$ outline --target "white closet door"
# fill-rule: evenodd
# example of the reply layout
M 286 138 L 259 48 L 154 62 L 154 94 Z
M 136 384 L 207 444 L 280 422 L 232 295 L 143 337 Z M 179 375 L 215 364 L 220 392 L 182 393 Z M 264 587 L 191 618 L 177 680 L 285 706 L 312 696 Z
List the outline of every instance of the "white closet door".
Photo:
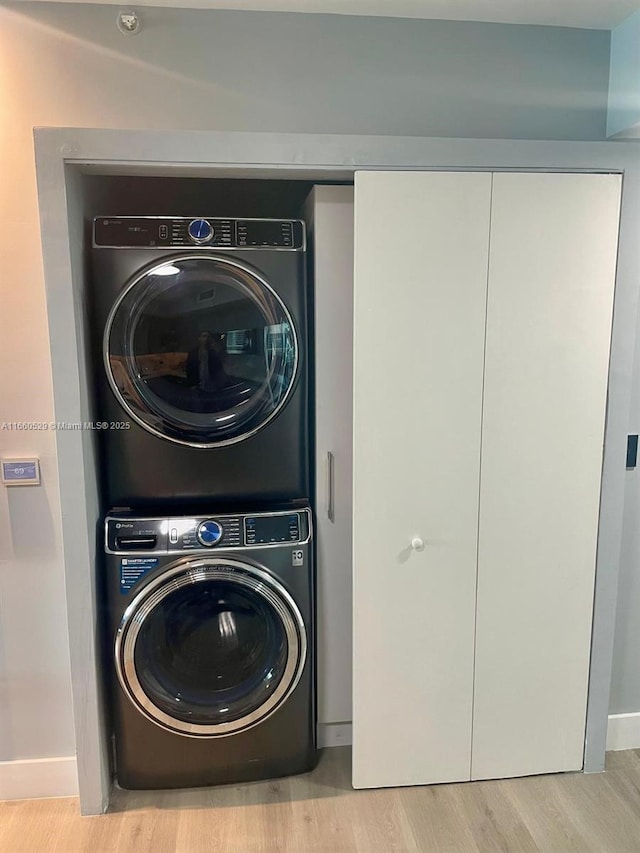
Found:
M 571 770 L 582 768 L 600 488 L 621 183 L 619 175 L 496 174 L 493 189 L 482 452 L 472 778 L 478 779 Z
M 415 784 L 469 779 L 470 770 L 480 442 L 491 176 L 487 174 L 369 172 L 356 174 L 355 191 L 353 623 L 353 783 L 356 788 Z M 424 539 L 424 550 L 412 549 L 412 539 Z

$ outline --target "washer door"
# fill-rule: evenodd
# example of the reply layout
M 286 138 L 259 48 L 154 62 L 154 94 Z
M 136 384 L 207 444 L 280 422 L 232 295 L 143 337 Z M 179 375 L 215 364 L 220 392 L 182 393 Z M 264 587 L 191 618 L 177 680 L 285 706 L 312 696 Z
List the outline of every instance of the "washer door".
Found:
M 215 737 L 229 735 L 254 726 L 272 714 L 291 693 L 300 679 L 306 658 L 307 642 L 304 621 L 294 601 L 281 584 L 265 571 L 234 560 L 201 560 L 176 565 L 147 586 L 128 608 L 116 635 L 115 664 L 121 685 L 132 702 L 152 721 L 168 730 L 191 736 Z
M 236 443 L 254 434 L 277 414 L 293 389 L 298 366 L 298 346 L 293 322 L 287 308 L 267 282 L 253 269 L 233 259 L 199 255 L 185 255 L 170 258 L 141 272 L 126 286 L 111 311 L 105 328 L 104 347 L 105 370 L 113 391 L 128 414 L 150 433 L 180 444 L 207 448 Z

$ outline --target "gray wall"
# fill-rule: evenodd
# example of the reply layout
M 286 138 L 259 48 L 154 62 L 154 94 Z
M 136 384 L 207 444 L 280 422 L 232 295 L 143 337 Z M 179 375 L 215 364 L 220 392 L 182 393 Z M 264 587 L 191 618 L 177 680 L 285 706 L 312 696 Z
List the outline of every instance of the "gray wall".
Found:
M 219 129 L 535 139 L 604 139 L 609 68 L 609 32 L 533 26 L 320 15 L 139 8 L 143 28 L 136 36 L 123 36 L 115 27 L 116 10 L 111 6 L 23 3 L 6 5 L 29 18 L 31 31 L 44 48 L 26 58 L 25 78 L 39 85 L 46 74 L 54 74 L 58 90 L 73 91 L 78 111 L 90 115 L 94 125 L 116 121 L 123 125 L 148 128 Z
M 139 8 L 143 30 L 133 38 L 120 35 L 115 24 L 117 6 L 25 3 L 0 4 L 1 108 L 10 119 L 0 126 L 0 236 L 1 299 L 15 310 L 0 317 L 0 364 L 12 366 L 0 372 L 0 420 L 52 421 L 51 375 L 38 230 L 32 135 L 33 126 L 57 126 L 319 132 L 403 135 L 604 140 L 609 60 L 609 33 L 559 28 L 328 16 Z M 73 746 L 55 443 L 52 433 L 21 435 L 0 432 L 0 453 L 38 453 L 43 460 L 44 487 L 10 493 L 0 489 L 0 731 L 0 760 L 72 754 Z M 30 520 L 46 519 L 36 538 L 31 535 Z
M 619 579 L 617 611 L 610 704 L 610 714 L 640 712 L 640 469 L 626 471 L 626 477 L 622 548 Z M 637 342 L 640 331 L 640 325 L 636 334 L 635 362 L 633 373 L 634 381 L 629 428 L 630 433 L 640 433 L 640 347 Z
M 621 137 L 640 138 L 640 10 L 613 30 L 611 34 L 611 55 L 607 131 L 609 136 L 619 133 Z

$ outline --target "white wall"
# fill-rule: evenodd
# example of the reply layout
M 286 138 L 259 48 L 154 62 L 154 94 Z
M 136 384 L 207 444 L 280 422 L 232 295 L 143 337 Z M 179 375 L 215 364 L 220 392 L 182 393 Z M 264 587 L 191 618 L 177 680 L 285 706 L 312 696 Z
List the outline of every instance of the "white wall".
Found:
M 120 35 L 115 27 L 115 7 L 21 3 L 0 6 L 0 277 L 0 421 L 49 421 L 53 419 L 50 367 L 33 158 L 33 126 L 72 126 L 251 130 L 556 139 L 604 139 L 609 34 L 557 28 L 321 16 L 142 9 L 143 32 L 131 38 Z M 0 761 L 68 755 L 74 752 L 54 434 L 44 431 L 24 433 L 0 431 L 0 453 L 34 453 L 42 459 L 43 487 L 0 492 Z

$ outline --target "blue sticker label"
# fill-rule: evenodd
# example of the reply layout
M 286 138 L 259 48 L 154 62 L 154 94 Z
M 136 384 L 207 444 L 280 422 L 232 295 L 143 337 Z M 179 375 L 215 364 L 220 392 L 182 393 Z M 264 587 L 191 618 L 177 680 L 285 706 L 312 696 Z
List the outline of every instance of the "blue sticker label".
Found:
M 160 559 L 151 557 L 122 557 L 120 565 L 120 589 L 121 593 L 125 593 L 131 589 L 147 572 L 157 567 Z

